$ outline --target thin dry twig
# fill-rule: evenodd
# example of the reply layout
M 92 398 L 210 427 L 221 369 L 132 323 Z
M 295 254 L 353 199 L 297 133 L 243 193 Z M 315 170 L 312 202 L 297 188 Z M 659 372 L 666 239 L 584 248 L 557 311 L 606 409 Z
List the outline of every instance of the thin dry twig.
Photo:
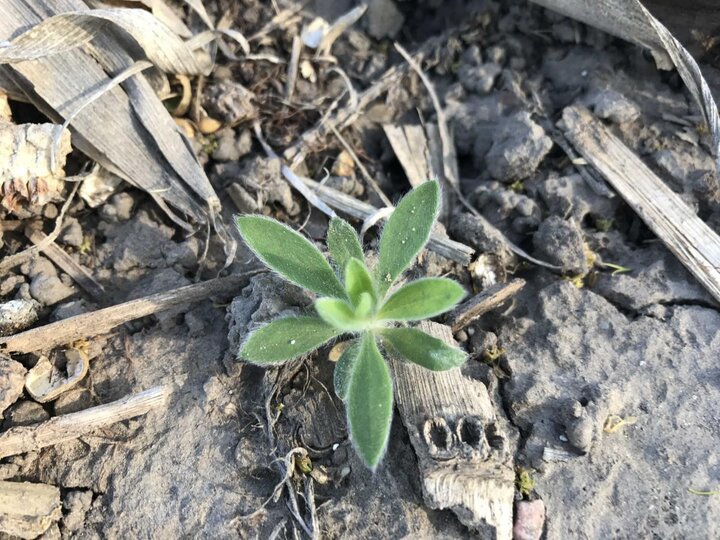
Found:
M 292 100 L 296 84 L 300 55 L 302 50 L 303 44 L 302 40 L 299 36 L 295 35 L 292 42 L 291 57 L 288 66 L 286 92 L 286 100 L 290 103 Z
M 370 186 L 385 204 L 388 207 L 392 208 L 393 204 L 392 203 L 369 173 L 367 169 L 349 144 L 335 127 L 331 125 L 329 127 L 341 144 L 351 157 L 360 170 L 363 177 Z
M 71 192 L 62 207 L 57 218 L 52 232 L 40 242 L 20 252 L 5 258 L 0 263 L 0 276 L 4 274 L 11 269 L 29 260 L 39 252 L 45 249 L 57 239 L 62 229 L 62 224 L 65 214 L 69 208 L 79 187 L 81 182 L 75 182 Z
M 155 408 L 164 404 L 171 391 L 168 387 L 159 386 L 140 393 L 126 397 L 116 401 L 77 412 L 59 416 L 35 425 L 14 427 L 0 435 L 0 459 L 6 457 L 40 449 L 45 447 L 80 437 L 97 429 L 131 418 L 143 415 Z
M 498 307 L 512 297 L 524 287 L 525 281 L 521 279 L 514 279 L 508 283 L 496 284 L 490 287 L 461 304 L 447 316 L 448 323 L 451 327 L 454 334 L 459 331 L 484 314 Z
M 79 263 L 54 242 L 47 245 L 43 248 L 43 253 L 54 263 L 65 272 L 87 293 L 96 300 L 100 300 L 104 297 L 105 293 L 104 287 L 98 282 L 95 279 L 87 268 Z M 26 228 L 25 235 L 35 245 L 44 244 L 47 237 L 45 234 L 39 231 L 32 231 Z
M 207 281 L 182 287 L 169 291 L 158 293 L 110 307 L 68 318 L 17 334 L 0 338 L 0 350 L 11 352 L 29 352 L 49 349 L 81 339 L 103 334 L 126 322 L 147 316 L 180 304 L 188 304 L 206 299 L 213 295 L 223 293 L 229 294 L 246 284 L 249 276 L 265 271 L 263 268 L 241 274 Z
M 303 182 L 294 171 L 283 162 L 282 158 L 279 157 L 265 140 L 263 136 L 259 121 L 254 121 L 253 126 L 256 137 L 261 144 L 268 158 L 279 160 L 281 167 L 281 171 L 285 179 L 297 190 L 305 197 L 308 202 L 330 217 L 334 217 L 335 213 L 332 209 L 315 195 Z

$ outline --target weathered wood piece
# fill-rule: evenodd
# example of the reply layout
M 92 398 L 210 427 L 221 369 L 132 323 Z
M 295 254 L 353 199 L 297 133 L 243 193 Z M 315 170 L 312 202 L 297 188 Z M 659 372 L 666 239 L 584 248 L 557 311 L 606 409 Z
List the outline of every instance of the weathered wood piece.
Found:
M 89 270 L 78 262 L 65 251 L 52 241 L 46 246 L 44 240 L 49 237 L 40 231 L 26 231 L 26 235 L 31 242 L 37 246 L 42 246 L 41 251 L 54 263 L 65 272 L 84 290 L 95 300 L 99 300 L 103 298 L 105 294 L 104 287 L 98 282 L 94 278 Z
M 170 291 L 158 293 L 110 307 L 72 317 L 14 335 L 0 338 L 0 350 L 11 352 L 29 352 L 48 349 L 80 339 L 106 333 L 116 327 L 129 321 L 147 316 L 180 304 L 191 303 L 203 300 L 214 294 L 231 293 L 246 284 L 249 273 L 220 278 L 178 288 Z
M 452 329 L 453 333 L 457 332 L 481 316 L 502 304 L 524 287 L 525 281 L 521 279 L 515 279 L 507 283 L 499 283 L 489 287 L 461 304 L 446 317 Z
M 144 415 L 151 410 L 164 404 L 171 391 L 168 387 L 158 386 L 145 391 L 107 404 L 94 407 L 81 411 L 56 417 L 36 425 L 13 427 L 0 435 L 0 458 L 37 450 L 52 445 L 77 438 L 98 429 L 124 420 Z
M 408 430 L 411 442 L 416 453 L 425 503 L 432 508 L 453 510 L 463 524 L 478 531 L 483 539 L 511 540 L 513 523 L 514 475 L 511 456 L 506 447 L 506 440 L 495 414 L 487 389 L 481 382 L 464 377 L 459 368 L 442 372 L 433 372 L 407 362 L 391 359 L 396 385 L 396 399 L 403 422 Z M 451 328 L 436 323 L 422 322 L 418 328 L 454 346 Z
M 657 176 L 646 166 L 638 156 L 585 108 L 572 106 L 563 111 L 563 128 L 567 137 L 583 157 L 604 176 L 651 229 L 710 293 L 720 302 L 720 237 L 709 227 Z
M 412 187 L 416 187 L 429 179 L 439 178 L 442 171 L 436 169 L 436 163 L 432 163 L 432 157 L 425 131 L 422 126 L 414 124 L 399 125 L 389 124 L 383 124 L 383 130 Z
M 39 483 L 0 481 L 0 532 L 8 534 L 12 537 L 17 537 L 25 539 L 33 539 L 43 534 L 51 525 L 62 517 L 62 507 L 59 488 L 53 486 Z
M 303 182 L 309 186 L 318 196 L 322 200 L 330 206 L 339 210 L 359 220 L 364 220 L 378 212 L 377 208 L 369 204 L 356 199 L 339 191 L 306 178 L 302 178 Z M 447 258 L 462 264 L 469 264 L 476 250 L 464 244 L 432 233 L 428 245 L 429 249 Z

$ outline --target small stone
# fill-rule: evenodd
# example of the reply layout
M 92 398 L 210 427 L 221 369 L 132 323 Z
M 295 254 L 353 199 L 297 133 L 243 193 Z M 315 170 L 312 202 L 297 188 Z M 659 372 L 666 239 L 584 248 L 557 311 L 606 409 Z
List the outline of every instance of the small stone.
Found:
M 481 51 L 478 45 L 474 44 L 463 51 L 461 56 L 461 60 L 463 64 L 469 64 L 474 66 L 478 66 L 482 64 L 483 60 Z
M 484 157 L 484 163 L 493 178 L 507 183 L 527 178 L 532 175 L 553 146 L 552 140 L 545 133 L 542 127 L 532 121 L 528 113 L 519 113 L 504 122 L 495 136 L 491 148 Z M 481 157 L 476 155 L 476 162 Z
M 49 419 L 51 417 L 41 404 L 30 400 L 20 400 L 6 410 L 4 427 L 8 429 L 12 427 L 19 426 L 29 425 L 42 422 Z
M 492 63 L 503 65 L 506 59 L 506 48 L 496 45 L 495 46 L 489 47 L 486 52 L 487 60 Z
M 55 204 L 49 203 L 43 207 L 43 217 L 50 219 L 56 219 L 59 214 L 58 208 Z
M 458 71 L 458 78 L 465 89 L 470 92 L 474 92 L 480 94 L 486 94 L 491 91 L 499 74 L 501 73 L 502 69 L 500 65 L 493 63 L 488 63 L 478 66 L 463 64 Z
M 590 270 L 586 256 L 583 232 L 573 219 L 566 221 L 557 216 L 551 216 L 542 223 L 533 237 L 533 243 L 538 257 L 550 263 L 561 267 L 564 272 L 574 275 L 584 275 Z
M 239 83 L 231 79 L 214 80 L 205 87 L 202 98 L 203 105 L 210 117 L 218 120 L 225 125 L 234 125 L 253 118 L 258 114 L 253 101 L 254 97 L 253 93 Z
M 397 7 L 393 0 L 371 0 L 369 4 L 365 18 L 367 26 L 367 31 L 369 35 L 377 39 L 387 38 L 385 37 L 393 38 L 400 30 L 404 22 L 404 17 Z
M 206 329 L 207 322 L 202 316 L 199 310 L 192 310 L 187 312 L 184 316 L 184 322 L 188 328 L 190 337 L 195 337 L 203 335 Z
M 587 453 L 591 447 L 593 438 L 594 424 L 591 418 L 586 414 L 582 414 L 584 415 L 566 427 L 566 433 L 569 443 L 583 453 Z
M 237 161 L 243 156 L 242 149 L 238 144 L 238 141 L 236 137 L 235 132 L 232 128 L 226 128 L 217 132 L 217 146 L 212 153 L 212 158 L 218 161 Z
M 90 393 L 87 389 L 75 388 L 60 395 L 54 402 L 54 411 L 56 415 L 68 414 L 86 409 L 92 406 L 92 399 Z
M 2 297 L 10 295 L 13 291 L 17 289 L 21 284 L 25 282 L 24 276 L 15 274 L 9 274 L 0 284 L 0 296 Z
M 89 306 L 86 301 L 81 299 L 82 300 L 76 300 L 61 304 L 55 308 L 51 318 L 52 321 L 58 321 L 86 313 L 93 310 L 92 306 Z
M 0 336 L 10 335 L 27 328 L 33 324 L 38 320 L 38 310 L 39 306 L 37 302 L 33 300 L 16 299 L 0 304 Z
M 0 357 L 0 420 L 5 410 L 19 398 L 23 391 L 26 370 L 23 365 L 18 362 L 6 357 Z
M 67 298 L 76 293 L 75 289 L 64 284 L 57 275 L 40 274 L 33 278 L 30 284 L 30 293 L 33 298 L 45 306 L 51 306 Z
M 112 221 L 127 221 L 132 215 L 132 210 L 135 202 L 132 196 L 125 192 L 120 192 L 112 196 L 107 204 L 101 206 L 100 211 L 102 217 L 107 220 Z
M 77 219 L 71 217 L 66 220 L 59 238 L 61 243 L 74 247 L 80 247 L 84 241 L 82 227 Z
M 79 489 L 77 490 L 70 490 L 65 496 L 63 502 L 63 506 L 65 510 L 65 514 L 62 520 L 64 531 L 69 532 L 80 530 L 85 520 L 85 515 L 92 505 L 93 497 L 92 491 Z
M 603 90 L 595 99 L 594 112 L 599 117 L 620 124 L 634 121 L 640 116 L 641 111 L 638 105 L 621 94 L 612 90 Z
M 513 529 L 513 540 L 539 540 L 543 533 L 546 514 L 545 506 L 543 501 L 539 499 L 534 501 L 518 501 L 515 506 L 515 523 Z

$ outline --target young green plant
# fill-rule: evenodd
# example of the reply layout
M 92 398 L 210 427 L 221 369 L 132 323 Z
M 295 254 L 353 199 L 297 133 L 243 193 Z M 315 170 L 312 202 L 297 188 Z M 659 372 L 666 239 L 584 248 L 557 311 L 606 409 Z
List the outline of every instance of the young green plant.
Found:
M 327 244 L 333 266 L 309 240 L 281 223 L 266 217 L 248 215 L 236 217 L 236 224 L 245 242 L 266 265 L 288 280 L 318 294 L 314 307 L 317 314 L 277 319 L 249 335 L 239 351 L 240 359 L 260 365 L 275 365 L 301 356 L 344 334 L 352 334 L 353 339 L 336 364 L 334 376 L 335 392 L 345 402 L 351 439 L 358 454 L 367 466 L 374 469 L 382 458 L 387 447 L 393 412 L 393 386 L 390 372 L 382 352 L 438 372 L 460 366 L 465 360 L 465 353 L 407 324 L 438 315 L 454 307 L 465 295 L 464 289 L 455 281 L 445 278 L 422 278 L 392 290 L 393 286 L 427 242 L 438 213 L 440 192 L 437 182 L 429 181 L 414 189 L 401 200 L 385 225 L 380 239 L 378 261 L 372 272 L 367 266 L 358 235 L 349 223 L 339 218 L 331 218 L 327 236 Z

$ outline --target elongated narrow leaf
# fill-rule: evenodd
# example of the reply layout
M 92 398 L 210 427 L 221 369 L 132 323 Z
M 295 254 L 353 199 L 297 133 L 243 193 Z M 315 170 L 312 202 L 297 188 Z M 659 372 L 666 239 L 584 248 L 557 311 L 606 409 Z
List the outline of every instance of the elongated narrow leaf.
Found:
M 381 337 L 386 350 L 390 353 L 398 356 L 403 359 L 417 364 L 433 371 L 443 371 L 462 365 L 466 359 L 466 354 L 459 349 L 449 346 L 442 341 L 416 329 L 410 328 L 388 328 L 381 331 Z
M 252 333 L 244 343 L 240 350 L 239 357 L 244 360 L 258 364 L 277 364 L 297 357 L 319 347 L 326 342 L 342 333 L 342 330 L 334 328 L 319 318 L 307 316 L 278 319 Z
M 236 217 L 236 225 L 245 242 L 264 263 L 290 281 L 319 294 L 341 298 L 347 297 L 342 286 L 323 254 L 307 239 L 295 231 L 275 220 L 263 216 L 248 215 Z
M 362 248 L 357 234 L 353 227 L 347 222 L 340 218 L 335 217 L 330 220 L 326 241 L 332 259 L 342 274 L 351 258 L 355 258 L 363 261 L 363 255 Z
M 373 280 L 365 264 L 359 259 L 355 258 L 351 258 L 348 262 L 345 268 L 345 285 L 346 291 L 353 305 L 357 306 L 363 293 L 369 293 L 373 299 L 375 296 Z
M 465 296 L 466 292 L 460 284 L 452 280 L 444 278 L 425 278 L 406 284 L 394 293 L 390 297 L 382 307 L 378 315 L 378 319 L 389 320 L 397 320 L 410 321 L 419 320 L 438 315 L 452 308 Z
M 359 456 L 369 468 L 374 469 L 384 454 L 388 441 L 392 419 L 393 405 L 393 393 L 392 382 L 387 364 L 379 352 L 374 336 L 368 332 L 362 336 L 359 354 L 354 364 L 347 394 L 347 410 L 351 439 Z
M 360 341 L 355 341 L 345 350 L 335 365 L 334 374 L 334 385 L 336 394 L 344 401 L 347 399 L 347 395 L 353 370 L 360 351 Z
M 408 193 L 399 203 L 385 225 L 380 242 L 377 276 L 379 292 L 382 296 L 403 271 L 408 267 L 427 242 L 434 222 L 437 216 L 439 209 L 440 192 L 438 182 L 428 181 Z
M 329 324 L 345 331 L 356 331 L 362 329 L 365 323 L 357 317 L 354 310 L 348 303 L 343 300 L 332 298 L 320 298 L 315 301 L 315 309 L 323 320 Z

